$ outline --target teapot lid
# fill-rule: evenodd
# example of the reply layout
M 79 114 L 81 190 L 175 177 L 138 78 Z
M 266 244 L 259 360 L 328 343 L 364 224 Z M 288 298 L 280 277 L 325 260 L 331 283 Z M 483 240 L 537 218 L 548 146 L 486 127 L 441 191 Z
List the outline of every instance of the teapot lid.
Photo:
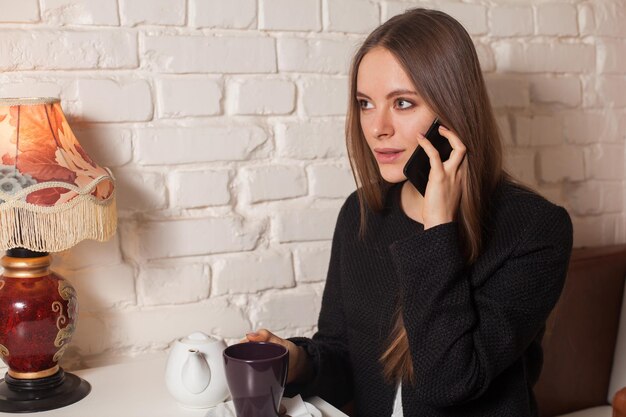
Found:
M 202 332 L 195 332 L 180 340 L 184 343 L 191 344 L 203 344 L 217 342 L 220 340 L 216 338 L 208 335 Z

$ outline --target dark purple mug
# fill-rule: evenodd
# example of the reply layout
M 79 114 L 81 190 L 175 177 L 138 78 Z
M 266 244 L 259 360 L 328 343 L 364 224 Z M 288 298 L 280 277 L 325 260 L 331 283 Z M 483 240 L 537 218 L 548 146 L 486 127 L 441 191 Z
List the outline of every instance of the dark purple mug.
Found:
M 279 415 L 278 411 L 283 394 L 287 376 L 289 356 L 287 347 L 267 342 L 248 342 L 236 344 L 226 348 L 223 353 L 224 363 L 227 382 L 235 408 L 236 413 L 238 417 L 275 417 Z

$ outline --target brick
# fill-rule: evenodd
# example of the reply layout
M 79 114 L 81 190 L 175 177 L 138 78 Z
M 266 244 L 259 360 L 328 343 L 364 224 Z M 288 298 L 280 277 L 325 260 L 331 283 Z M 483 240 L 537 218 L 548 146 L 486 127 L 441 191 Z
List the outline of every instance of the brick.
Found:
M 608 107 L 626 107 L 626 78 L 622 76 L 609 75 L 611 76 L 602 76 L 598 77 L 597 84 L 598 98 L 601 104 Z
M 626 4 L 620 0 L 608 0 L 600 2 L 594 2 L 588 5 L 581 5 L 580 11 L 582 15 L 581 19 L 581 33 L 585 35 L 618 37 L 622 37 L 626 35 L 626 27 L 623 22 L 626 21 Z
M 113 0 L 42 0 L 42 10 L 43 20 L 50 24 L 59 25 L 104 25 L 115 26 L 119 25 L 119 21 L 117 1 Z
M 390 19 L 390 18 L 403 13 L 407 10 L 411 8 L 416 7 L 416 3 L 411 3 L 404 1 L 383 1 L 380 3 L 381 7 L 381 22 L 383 23 Z
M 614 136 L 616 138 L 612 139 L 608 139 L 605 141 L 616 141 L 621 143 L 622 142 L 626 141 L 626 112 L 619 115 L 618 115 L 616 124 L 617 126 L 618 133 Z
M 2 33 L 3 52 L 0 56 L 0 70 L 31 70 L 92 69 L 136 68 L 138 64 L 137 55 L 137 36 L 131 33 L 104 30 L 83 32 L 42 30 L 31 30 L 7 30 Z
M 210 280 L 207 268 L 200 264 L 162 265 L 149 265 L 141 268 L 138 278 L 138 286 L 139 298 L 141 305 L 153 306 L 158 305 L 179 304 L 197 302 L 208 298 L 210 290 Z
M 280 114 L 289 114 L 295 109 L 296 89 L 293 81 L 278 79 L 248 79 L 246 80 L 235 80 L 229 86 L 229 90 L 230 100 L 232 104 L 231 112 L 235 114 L 259 115 Z
M 283 253 L 271 250 L 258 253 L 222 257 L 213 264 L 214 277 L 213 288 L 213 294 L 218 295 L 227 294 L 254 293 L 269 289 L 289 288 L 295 285 L 292 261 L 290 253 Z
M 275 137 L 278 155 L 287 158 L 306 159 L 329 158 L 344 157 L 346 154 L 346 149 L 344 131 L 344 123 L 336 120 L 326 120 L 322 122 L 314 121 L 305 121 L 278 123 L 275 128 Z
M 493 53 L 489 45 L 484 44 L 480 43 L 476 43 L 474 44 L 479 61 L 481 69 L 483 73 L 488 72 L 493 72 L 496 68 Z
M 310 208 L 291 211 L 282 211 L 275 214 L 272 225 L 273 233 L 279 242 L 309 241 L 322 240 L 331 240 L 339 209 L 339 207 L 335 208 Z
M 624 206 L 624 187 L 621 181 L 615 182 L 606 182 L 602 183 L 602 211 L 605 213 L 622 213 Z
M 582 91 L 580 79 L 576 77 L 532 77 L 530 80 L 530 97 L 532 102 L 537 103 L 543 103 L 558 104 L 571 107 L 576 107 L 580 105 L 582 101 Z
M 113 170 L 116 180 L 116 188 L 118 208 L 124 210 L 146 211 L 162 209 L 167 206 L 167 199 L 164 179 L 160 173 L 140 171 L 136 169 L 119 168 Z
M 615 241 L 620 243 L 626 241 L 626 215 L 622 214 L 623 215 L 617 215 L 615 221 L 616 225 L 615 230 Z
M 149 259 L 178 257 L 253 250 L 262 232 L 258 224 L 244 223 L 241 218 L 223 216 L 218 218 L 202 218 L 162 221 L 149 221 L 141 224 L 137 232 L 138 249 L 140 256 Z
M 589 108 L 600 107 L 598 95 L 596 90 L 598 78 L 598 75 L 594 74 L 595 75 L 582 75 L 581 80 L 583 92 L 582 96 L 583 100 L 582 107 L 585 108 Z
M 604 38 L 596 43 L 597 59 L 597 68 L 599 73 L 611 73 L 622 74 L 626 73 L 626 42 L 619 40 L 612 40 Z
M 308 167 L 308 171 L 311 185 L 311 193 L 314 197 L 329 198 L 345 198 L 356 189 L 355 181 L 349 166 L 342 166 L 326 164 L 314 165 Z
M 575 181 L 580 181 L 584 179 L 585 175 L 583 151 L 577 147 L 557 147 L 544 149 L 538 154 L 539 160 L 540 177 L 542 181 L 555 183 L 566 180 Z
M 534 185 L 536 182 L 535 167 L 535 151 L 523 149 L 507 148 L 505 153 L 504 162 L 504 168 L 513 176 L 524 183 L 530 185 Z
M 104 267 L 89 267 L 74 271 L 66 270 L 59 268 L 54 268 L 55 272 L 59 273 L 71 282 L 77 292 L 79 301 L 79 307 L 80 311 L 95 312 L 115 308 L 121 308 L 136 304 L 134 272 L 133 268 L 127 264 L 121 264 Z
M 587 182 L 569 183 L 564 183 L 564 195 L 566 196 L 567 206 L 572 214 L 583 216 L 586 215 L 599 214 L 602 210 L 602 185 L 596 181 L 585 181 Z
M 595 49 L 593 45 L 556 43 L 544 44 L 524 44 L 517 42 L 499 42 L 492 45 L 496 58 L 497 67 L 499 71 L 510 72 L 566 72 L 570 73 L 590 71 L 595 70 Z
M 348 74 L 349 69 L 350 59 L 355 52 L 355 42 L 347 39 L 316 39 L 288 37 L 282 37 L 277 39 L 278 68 L 280 72 L 299 72 L 339 74 Z
M 224 299 L 212 299 L 205 302 L 173 306 L 166 309 L 140 309 L 106 313 L 103 318 L 106 324 L 106 331 L 100 334 L 109 337 L 108 344 L 109 349 L 129 348 L 142 350 L 158 348 L 163 350 L 176 339 L 184 337 L 194 332 L 199 331 L 219 337 L 233 337 L 242 338 L 250 327 L 249 322 L 241 308 L 230 304 Z
M 109 341 L 101 336 L 108 333 L 104 319 L 99 315 L 85 311 L 82 311 L 79 307 L 79 314 L 75 332 L 72 339 L 70 347 L 62 359 L 62 362 L 68 354 L 75 350 L 81 355 L 95 355 L 104 352 L 109 346 Z
M 321 29 L 320 8 L 320 0 L 300 0 L 296 2 L 289 0 L 265 0 L 260 3 L 259 18 L 259 28 L 263 30 L 319 31 Z
M 88 125 L 73 128 L 74 133 L 82 146 L 88 155 L 101 166 L 110 167 L 116 167 L 123 166 L 132 160 L 132 131 L 128 128 L 102 125 Z
M 155 72 L 172 73 L 270 73 L 276 72 L 276 52 L 274 39 L 267 37 L 235 36 L 196 36 L 150 35 L 145 37 L 142 53 L 142 64 L 147 70 Z
M 590 35 L 594 34 L 595 27 L 595 22 L 593 14 L 593 9 L 592 5 L 588 4 L 579 4 L 578 7 L 578 20 L 579 30 L 581 35 Z
M 501 139 L 504 146 L 513 146 L 514 142 L 512 134 L 511 124 L 507 115 L 501 115 L 496 117 L 496 120 L 500 134 Z
M 294 262 L 297 282 L 318 282 L 325 281 L 328 271 L 331 249 L 330 243 L 325 243 L 321 245 L 299 245 L 294 251 Z
M 257 19 L 257 4 L 256 0 L 231 0 L 227 2 L 220 0 L 190 0 L 189 5 L 189 21 L 191 26 L 198 28 L 218 28 L 241 29 L 248 29 L 256 27 Z
M 137 162 L 143 165 L 168 164 L 178 164 L 219 161 L 246 160 L 256 157 L 263 157 L 268 154 L 262 146 L 267 140 L 267 134 L 260 127 L 252 125 L 248 127 L 231 126 L 227 127 L 212 126 L 198 127 L 189 127 L 184 129 L 168 127 L 156 128 L 145 128 L 138 131 L 135 146 L 135 150 Z
M 514 119 L 514 134 L 515 142 L 517 146 L 529 146 L 531 139 L 530 135 L 531 127 L 531 121 L 530 117 L 518 115 Z
M 600 141 L 604 141 L 604 137 L 609 134 L 609 129 L 606 122 L 606 118 L 602 115 L 593 113 L 577 111 L 573 111 L 563 115 L 563 127 L 565 139 L 568 143 L 579 144 L 587 144 L 596 143 Z
M 489 33 L 493 36 L 521 36 L 530 35 L 534 32 L 533 23 L 533 11 L 531 7 L 521 5 L 519 6 L 495 6 L 490 9 L 489 13 L 491 29 Z
M 222 93 L 220 83 L 210 79 L 194 77 L 186 77 L 184 78 L 170 78 L 157 80 L 156 84 L 158 105 L 158 113 L 161 118 L 172 118 L 192 116 L 207 116 L 216 115 L 221 113 L 221 107 Z
M 80 99 L 78 104 L 79 112 L 82 118 L 91 122 L 119 122 L 148 121 L 152 119 L 153 113 L 152 97 L 149 85 L 145 80 L 123 81 L 117 81 L 106 79 L 82 79 L 77 81 L 77 88 Z
M 263 167 L 247 167 L 242 170 L 248 200 L 253 203 L 299 197 L 306 195 L 307 191 L 307 179 L 304 171 L 301 167 L 295 166 L 267 166 Z
M 48 97 L 61 98 L 61 94 L 65 87 L 64 83 L 61 81 L 48 81 L 26 78 L 15 79 L 5 79 L 0 80 L 0 95 L 3 97 Z M 66 109 L 66 104 L 62 102 L 62 107 Z
M 54 254 L 52 267 L 53 271 L 57 265 L 66 270 L 70 270 L 74 271 L 90 267 L 107 266 L 112 266 L 122 264 L 122 259 L 120 249 L 119 235 L 115 234 L 112 238 L 105 242 L 100 242 L 93 240 L 84 240 L 79 243 L 70 249 L 63 251 Z
M 623 145 L 602 144 L 591 146 L 585 148 L 585 170 L 586 178 L 604 180 L 624 180 L 624 155 L 625 149 Z
M 465 28 L 469 34 L 474 35 L 484 34 L 487 33 L 487 16 L 486 7 L 477 4 L 457 3 L 447 2 L 438 4 L 438 9 L 450 15 L 460 22 Z
M 324 27 L 326 31 L 332 31 L 358 33 L 368 33 L 379 25 L 379 12 L 378 5 L 372 2 L 360 0 L 327 0 L 325 9 L 324 20 Z
M 301 85 L 301 91 L 303 108 L 306 115 L 313 116 L 345 115 L 348 103 L 348 91 L 349 87 L 347 78 L 343 77 L 341 78 L 317 78 L 304 80 Z
M 224 205 L 229 203 L 231 199 L 230 191 L 229 187 L 231 174 L 230 170 L 200 170 L 196 171 L 177 171 L 169 174 L 170 206 L 178 208 L 189 208 L 220 205 Z
M 527 107 L 530 101 L 529 88 L 529 84 L 526 79 L 513 77 L 505 77 L 497 75 L 486 77 L 486 85 L 490 98 L 491 102 L 494 107 Z
M 0 15 L 0 22 L 36 22 L 40 20 L 40 12 L 38 0 L 22 0 L 18 2 L 11 0 L 0 0 L 0 9 L 2 12 Z
M 537 115 L 532 117 L 530 127 L 530 144 L 533 146 L 560 145 L 564 143 L 563 136 L 563 127 L 561 118 L 557 116 L 543 116 Z
M 257 306 L 251 309 L 250 317 L 254 329 L 266 328 L 272 330 L 316 325 L 319 314 L 321 299 L 317 293 L 311 289 L 306 288 L 298 288 L 277 293 L 269 293 L 260 300 Z
M 186 14 L 186 0 L 120 0 L 120 14 L 122 18 L 122 24 L 130 26 L 141 24 L 170 25 L 184 25 Z
M 548 3 L 544 4 L 540 4 L 536 6 L 536 14 L 537 20 L 536 33 L 540 35 L 554 35 L 559 36 L 578 35 L 578 25 L 577 10 L 575 5 L 564 3 Z

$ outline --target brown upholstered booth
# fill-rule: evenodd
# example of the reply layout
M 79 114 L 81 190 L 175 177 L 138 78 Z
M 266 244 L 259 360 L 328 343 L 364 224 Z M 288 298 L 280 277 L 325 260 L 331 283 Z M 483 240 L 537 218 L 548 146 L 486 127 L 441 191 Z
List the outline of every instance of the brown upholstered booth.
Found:
M 626 245 L 597 248 L 574 249 L 565 286 L 561 297 L 548 320 L 543 341 L 544 355 L 544 366 L 535 390 L 541 417 L 547 417 L 572 413 L 571 417 L 594 416 L 626 417 L 626 397 L 625 382 L 626 370 L 620 365 L 626 365 L 626 358 L 617 356 L 626 354 L 624 343 L 626 323 L 619 323 L 624 295 L 624 286 L 626 274 Z M 620 326 L 622 330 L 620 338 L 623 349 L 615 350 Z M 614 398 L 613 393 L 621 389 Z M 613 407 L 608 403 L 612 399 Z

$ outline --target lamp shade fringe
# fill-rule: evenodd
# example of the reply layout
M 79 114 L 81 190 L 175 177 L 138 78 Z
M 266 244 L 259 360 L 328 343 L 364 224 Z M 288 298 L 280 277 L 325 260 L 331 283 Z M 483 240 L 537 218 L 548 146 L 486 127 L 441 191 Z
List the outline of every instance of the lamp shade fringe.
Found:
M 22 201 L 12 201 L 8 204 L 0 205 L 0 247 L 8 249 L 20 247 L 39 252 L 58 252 L 68 249 L 85 239 L 91 239 L 99 241 L 106 241 L 115 233 L 117 222 L 115 191 L 109 198 L 103 201 L 95 199 L 92 195 L 79 195 L 63 206 L 44 207 L 26 203 Z

